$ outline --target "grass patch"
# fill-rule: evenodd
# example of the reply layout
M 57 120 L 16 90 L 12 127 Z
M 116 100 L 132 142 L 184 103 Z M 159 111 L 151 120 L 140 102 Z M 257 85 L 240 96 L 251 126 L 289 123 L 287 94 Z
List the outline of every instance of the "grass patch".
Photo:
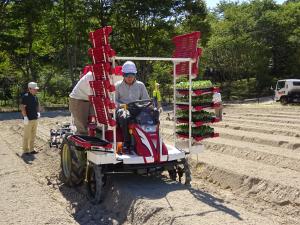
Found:
M 222 97 L 226 100 L 239 100 L 255 98 L 266 96 L 269 96 L 273 95 L 273 92 L 269 90 L 269 87 L 264 88 L 261 92 L 262 93 L 258 93 L 256 86 L 256 80 L 255 78 L 252 78 L 248 79 L 244 79 L 238 80 L 231 82 L 226 82 L 222 83 L 221 88 Z

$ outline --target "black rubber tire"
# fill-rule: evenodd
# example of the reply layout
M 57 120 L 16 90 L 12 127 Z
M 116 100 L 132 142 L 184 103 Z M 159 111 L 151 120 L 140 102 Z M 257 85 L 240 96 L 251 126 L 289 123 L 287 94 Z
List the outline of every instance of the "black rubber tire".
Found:
M 187 159 L 183 159 L 182 165 L 178 165 L 177 170 L 177 172 L 180 184 L 182 182 L 182 178 L 184 174 L 184 184 L 188 186 L 192 185 L 191 184 L 191 180 L 192 180 L 191 176 L 191 172 L 189 166 L 188 161 Z
M 191 176 L 191 172 L 189 166 L 187 158 L 186 160 L 185 158 L 184 165 L 185 181 L 185 185 L 191 186 L 189 185 L 191 185 L 191 180 L 192 180 Z
M 91 165 L 88 167 L 87 174 L 87 180 L 86 187 L 87 185 L 88 196 L 90 200 L 93 204 L 97 204 L 101 203 L 104 199 L 105 195 L 106 195 L 109 184 L 107 175 L 104 175 L 102 166 L 96 165 Z
M 168 170 L 169 176 L 171 180 L 176 181 L 177 176 L 177 172 L 176 169 L 171 169 L 173 170 Z
M 287 105 L 289 102 L 287 97 L 284 96 L 280 98 L 280 101 L 282 105 Z
M 84 180 L 85 179 L 86 159 L 86 154 L 85 152 L 81 150 L 77 150 L 75 144 L 69 141 L 65 138 L 61 146 L 61 166 L 62 176 L 65 184 L 66 184 L 71 187 L 80 185 Z
M 181 165 L 180 164 L 177 168 L 178 180 L 181 184 L 182 181 L 182 178 L 184 174 L 184 167 Z

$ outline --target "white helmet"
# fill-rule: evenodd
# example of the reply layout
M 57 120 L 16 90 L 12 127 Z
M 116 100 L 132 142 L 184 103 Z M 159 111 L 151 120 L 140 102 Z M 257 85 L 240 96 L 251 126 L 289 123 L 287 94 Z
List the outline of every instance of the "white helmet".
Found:
M 29 88 L 33 89 L 38 90 L 39 88 L 36 82 L 29 82 L 28 84 L 28 88 Z
M 122 69 L 122 73 L 125 74 L 136 74 L 137 72 L 136 65 L 131 61 L 127 61 L 123 64 Z

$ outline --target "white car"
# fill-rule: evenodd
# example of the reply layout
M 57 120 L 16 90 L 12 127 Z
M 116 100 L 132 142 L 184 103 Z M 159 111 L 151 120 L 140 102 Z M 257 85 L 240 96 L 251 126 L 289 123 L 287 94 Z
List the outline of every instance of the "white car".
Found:
M 286 104 L 296 102 L 300 102 L 300 79 L 288 79 L 284 80 L 278 80 L 276 85 L 275 94 L 275 101 L 279 101 L 283 104 L 285 105 Z

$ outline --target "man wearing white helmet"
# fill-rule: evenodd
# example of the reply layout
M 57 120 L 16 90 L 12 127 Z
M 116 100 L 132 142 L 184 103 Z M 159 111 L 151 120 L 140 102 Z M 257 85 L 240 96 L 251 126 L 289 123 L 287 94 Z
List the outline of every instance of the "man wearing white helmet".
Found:
M 136 76 L 137 72 L 136 65 L 131 61 L 127 61 L 122 65 L 123 80 L 119 81 L 115 84 L 116 88 L 116 101 L 118 105 L 125 104 L 139 100 L 145 100 L 150 99 L 146 88 L 143 82 L 136 80 Z M 130 115 L 129 110 L 122 108 L 118 108 L 117 113 L 117 120 L 122 130 L 123 135 L 124 139 L 123 150 L 130 152 L 130 138 L 128 128 L 128 122 Z

